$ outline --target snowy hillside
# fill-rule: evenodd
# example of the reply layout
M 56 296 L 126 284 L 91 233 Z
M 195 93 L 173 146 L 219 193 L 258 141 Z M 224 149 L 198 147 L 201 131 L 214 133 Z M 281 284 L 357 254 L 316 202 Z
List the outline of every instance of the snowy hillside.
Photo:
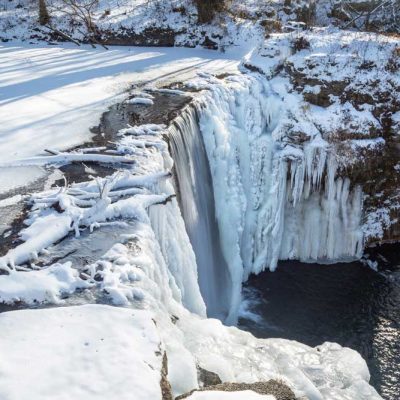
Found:
M 295 0 L 291 1 L 281 0 L 264 1 L 260 0 L 229 0 L 219 6 L 213 6 L 218 12 L 201 15 L 196 6 L 196 1 L 188 0 L 150 0 L 77 1 L 53 0 L 46 1 L 49 18 L 39 24 L 39 15 L 38 2 L 34 0 L 20 0 L 16 1 L 0 0 L 0 39 L 4 41 L 13 40 L 22 40 L 32 42 L 43 40 L 52 42 L 57 41 L 73 40 L 112 45 L 183 46 L 193 47 L 198 45 L 210 48 L 224 48 L 232 44 L 241 45 L 250 41 L 255 45 L 259 37 L 290 28 L 290 24 L 300 22 L 307 25 L 325 26 L 330 25 L 379 32 L 399 32 L 400 6 L 396 0 L 379 2 L 373 1 L 363 1 L 321 0 L 315 1 Z M 79 8 L 75 5 L 81 3 L 84 7 Z

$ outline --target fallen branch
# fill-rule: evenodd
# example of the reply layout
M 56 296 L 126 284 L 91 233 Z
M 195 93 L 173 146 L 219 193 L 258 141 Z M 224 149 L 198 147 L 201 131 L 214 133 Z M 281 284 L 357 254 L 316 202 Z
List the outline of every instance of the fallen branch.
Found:
M 152 204 L 150 205 L 165 205 L 169 202 L 174 198 L 176 198 L 176 194 L 171 194 L 173 195 L 170 195 L 163 200 L 162 200 L 155 202 Z
M 76 162 L 90 162 L 99 163 L 116 164 L 120 163 L 125 164 L 134 164 L 135 160 L 125 156 L 116 156 L 99 154 L 77 153 L 62 153 L 46 150 L 48 152 L 53 155 L 45 157 L 35 157 L 2 163 L 0 163 L 0 167 L 36 166 L 40 166 L 54 164 L 66 164 Z
M 56 33 L 65 39 L 79 46 L 82 44 L 68 35 L 57 29 L 52 27 L 49 25 L 45 25 L 45 27 L 52 31 Z

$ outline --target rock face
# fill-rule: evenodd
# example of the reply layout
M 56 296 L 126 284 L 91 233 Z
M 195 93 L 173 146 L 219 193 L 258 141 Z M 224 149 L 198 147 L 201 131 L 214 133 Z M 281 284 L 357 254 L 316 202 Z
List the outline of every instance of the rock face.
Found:
M 270 380 L 265 382 L 247 383 L 224 383 L 212 386 L 204 387 L 198 391 L 218 391 L 231 392 L 246 391 L 250 390 L 262 395 L 272 395 L 278 400 L 296 400 L 295 394 L 293 392 L 286 384 L 280 381 L 274 380 Z M 180 400 L 185 399 L 191 396 L 195 391 L 179 396 L 174 400 Z
M 222 382 L 219 376 L 215 373 L 202 368 L 199 366 L 197 367 L 198 373 L 198 379 L 200 383 L 203 387 L 212 386 L 222 384 Z
M 162 364 L 160 385 L 162 394 L 162 400 L 173 400 L 172 391 L 171 386 L 168 380 L 168 360 L 166 352 L 164 352 Z
M 317 78 L 309 74 L 313 68 L 318 68 L 314 61 L 309 60 L 306 70 L 301 70 L 291 63 L 287 63 L 286 70 L 295 88 L 309 104 L 326 108 L 338 102 L 343 109 L 342 116 L 344 124 L 335 132 L 331 132 L 328 140 L 336 146 L 338 158 L 351 158 L 351 162 L 344 162 L 341 167 L 341 174 L 348 177 L 353 185 L 360 184 L 365 194 L 364 203 L 364 211 L 368 214 L 389 206 L 388 214 L 391 222 L 386 227 L 382 236 L 378 237 L 374 234 L 367 237 L 366 245 L 379 241 L 399 240 L 400 228 L 397 222 L 399 216 L 398 207 L 398 197 L 399 177 L 396 171 L 396 166 L 400 156 L 398 128 L 394 116 L 400 108 L 400 86 L 398 80 L 391 77 L 387 69 L 380 75 L 376 75 L 372 78 L 363 79 L 358 82 L 350 77 L 339 80 L 334 79 L 330 76 Z M 345 107 L 349 105 L 360 113 L 368 108 L 373 117 L 372 121 L 364 124 L 356 123 L 350 114 L 346 116 Z M 354 66 L 359 74 L 365 77 L 377 71 L 377 66 L 371 61 Z M 351 140 L 375 140 L 379 138 L 383 139 L 378 146 L 361 146 L 357 148 L 352 145 Z M 332 61 L 332 67 L 336 61 Z

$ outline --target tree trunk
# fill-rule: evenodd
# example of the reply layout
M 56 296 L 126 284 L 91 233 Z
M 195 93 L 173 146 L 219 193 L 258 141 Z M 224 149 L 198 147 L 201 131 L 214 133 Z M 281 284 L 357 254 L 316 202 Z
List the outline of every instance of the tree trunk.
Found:
M 50 16 L 48 12 L 45 0 L 39 0 L 39 24 L 45 26 L 43 25 L 47 25 L 50 21 Z

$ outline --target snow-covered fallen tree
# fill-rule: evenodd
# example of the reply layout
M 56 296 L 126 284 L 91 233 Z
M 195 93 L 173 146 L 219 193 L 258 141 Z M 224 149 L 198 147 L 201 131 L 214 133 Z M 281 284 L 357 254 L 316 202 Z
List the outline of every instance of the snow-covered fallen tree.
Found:
M 61 240 L 72 232 L 78 237 L 82 228 L 92 230 L 105 222 L 121 219 L 133 219 L 139 222 L 148 221 L 147 209 L 153 205 L 166 203 L 173 197 L 173 193 L 163 193 L 157 190 L 159 182 L 166 179 L 170 176 L 170 171 L 162 170 L 153 159 L 155 169 L 150 173 L 145 173 L 139 167 L 135 168 L 131 154 L 135 154 L 136 160 L 145 159 L 146 169 L 152 165 L 153 147 L 161 156 L 166 150 L 166 145 L 160 137 L 165 127 L 152 125 L 142 128 L 140 136 L 131 132 L 137 128 L 131 127 L 121 131 L 121 135 L 126 135 L 118 144 L 115 153 L 124 155 L 106 155 L 92 154 L 84 152 L 63 154 L 34 159 L 41 163 L 47 164 L 94 160 L 110 162 L 114 164 L 127 160 L 130 168 L 122 170 L 109 177 L 95 179 L 91 181 L 54 189 L 38 194 L 34 194 L 31 198 L 31 211 L 25 222 L 28 227 L 19 232 L 22 243 L 9 250 L 7 254 L 0 258 L 0 269 L 10 272 L 16 269 L 27 269 L 21 265 L 30 262 L 34 264 L 41 252 L 51 245 Z

